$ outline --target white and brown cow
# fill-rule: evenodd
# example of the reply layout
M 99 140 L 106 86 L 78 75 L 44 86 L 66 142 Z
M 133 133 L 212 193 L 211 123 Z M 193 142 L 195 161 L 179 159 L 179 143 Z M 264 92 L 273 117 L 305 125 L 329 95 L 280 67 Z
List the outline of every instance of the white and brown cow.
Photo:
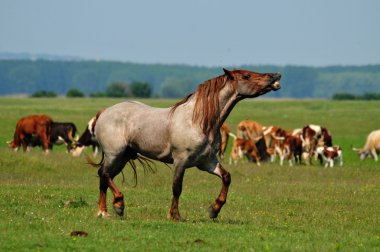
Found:
M 91 118 L 91 119 L 88 123 L 86 128 L 84 132 L 80 137 L 76 143 L 76 146 L 74 151 L 73 152 L 73 156 L 75 157 L 79 157 L 84 149 L 86 149 L 84 148 L 90 146 L 93 148 L 94 154 L 92 155 L 96 156 L 99 150 L 99 144 L 96 138 L 94 131 L 97 120 L 100 115 L 104 110 L 105 109 L 100 109 L 97 113 L 95 117 Z
M 343 164 L 343 157 L 342 148 L 341 150 L 340 146 L 328 146 L 330 147 L 324 146 L 320 146 L 316 148 L 316 152 L 322 157 L 324 164 L 325 162 L 325 167 L 334 167 L 334 162 L 338 162 L 341 167 Z
M 88 123 L 88 124 L 85 130 L 76 143 L 75 150 L 74 148 L 73 155 L 75 157 L 79 157 L 85 148 L 86 147 L 90 146 L 93 148 L 94 154 L 92 155 L 96 156 L 98 152 L 99 145 L 95 137 L 94 133 L 94 129 L 95 117 L 93 117 Z
M 278 155 L 280 159 L 280 165 L 282 165 L 283 164 L 284 156 L 283 141 L 285 140 L 286 131 L 285 130 L 278 126 L 269 126 L 267 127 L 263 127 L 263 134 L 265 141 L 267 149 L 267 153 L 269 154 L 271 158 L 271 162 L 275 162 L 276 155 Z
M 318 125 L 314 125 L 310 124 L 303 127 L 302 132 L 301 139 L 303 143 L 304 152 L 303 154 L 307 164 L 311 164 L 311 158 L 314 154 L 315 159 L 317 159 L 318 155 L 316 152 L 316 148 L 322 146 L 332 147 L 332 138 L 330 132 L 325 128 Z M 323 162 L 322 157 L 318 157 L 321 163 Z
M 355 150 L 359 156 L 361 160 L 363 160 L 367 158 L 372 158 L 376 161 L 378 161 L 378 153 L 380 153 L 380 130 L 375 130 L 370 133 L 367 137 L 366 143 L 362 149 L 353 148 L 354 152 Z

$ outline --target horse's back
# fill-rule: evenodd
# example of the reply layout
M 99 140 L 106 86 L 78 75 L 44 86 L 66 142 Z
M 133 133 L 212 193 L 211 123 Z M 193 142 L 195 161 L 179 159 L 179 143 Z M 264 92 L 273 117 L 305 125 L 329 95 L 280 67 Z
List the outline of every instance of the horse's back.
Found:
M 96 137 L 103 149 L 105 153 L 113 153 L 116 155 L 121 152 L 127 147 L 134 149 L 135 151 L 151 158 L 161 160 L 167 157 L 170 153 L 170 145 L 168 144 L 169 134 L 168 129 L 169 109 L 155 108 L 149 106 L 138 102 L 122 102 L 106 109 L 99 117 L 95 127 L 95 133 Z

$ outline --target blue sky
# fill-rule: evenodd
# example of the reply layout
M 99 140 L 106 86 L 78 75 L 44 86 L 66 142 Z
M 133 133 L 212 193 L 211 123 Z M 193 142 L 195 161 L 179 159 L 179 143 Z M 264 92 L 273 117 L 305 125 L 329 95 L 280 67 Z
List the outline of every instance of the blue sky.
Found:
M 38 54 L 42 53 L 91 59 L 124 61 L 142 63 L 158 63 L 169 64 L 174 63 L 207 66 L 226 66 L 248 64 L 302 65 L 313 66 L 380 64 L 380 1 L 374 0 L 355 1 L 351 0 L 280 0 L 276 1 L 222 0 L 164 0 L 156 1 L 138 0 L 132 1 L 112 0 L 108 1 L 94 0 L 67 0 L 63 1 L 51 0 L 0 0 L 0 52 L 27 53 Z

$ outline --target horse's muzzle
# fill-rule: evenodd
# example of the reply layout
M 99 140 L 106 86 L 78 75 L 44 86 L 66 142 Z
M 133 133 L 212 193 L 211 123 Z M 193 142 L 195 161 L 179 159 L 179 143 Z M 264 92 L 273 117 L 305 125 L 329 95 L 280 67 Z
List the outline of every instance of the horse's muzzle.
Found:
M 274 91 L 275 91 L 281 88 L 280 82 L 281 76 L 281 74 L 280 73 L 276 73 L 274 74 L 273 75 L 273 80 L 271 84 L 270 85 L 271 89 Z

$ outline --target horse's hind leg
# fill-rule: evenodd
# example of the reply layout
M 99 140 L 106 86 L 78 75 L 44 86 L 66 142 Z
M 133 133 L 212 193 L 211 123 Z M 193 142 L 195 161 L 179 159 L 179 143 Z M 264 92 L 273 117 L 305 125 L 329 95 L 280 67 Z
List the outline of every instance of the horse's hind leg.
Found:
M 208 210 L 210 218 L 214 218 L 213 219 L 217 217 L 222 207 L 226 202 L 229 186 L 231 182 L 231 178 L 230 173 L 225 170 L 219 162 L 214 161 L 207 164 L 202 165 L 197 167 L 202 170 L 207 171 L 212 174 L 216 175 L 221 178 L 222 182 L 222 187 L 220 192 L 214 203 L 210 206 Z
M 106 200 L 106 192 L 109 186 L 114 196 L 113 203 L 114 211 L 120 216 L 122 216 L 124 212 L 124 204 L 123 195 L 117 187 L 113 180 L 114 177 L 121 172 L 125 165 L 131 158 L 131 153 L 125 153 L 121 153 L 116 156 L 105 156 L 105 160 L 103 164 L 98 173 L 100 178 L 99 189 L 100 189 L 99 200 L 99 209 L 98 216 L 106 217 L 110 215 L 107 213 Z
M 108 187 L 108 184 L 106 176 L 101 175 L 102 170 L 103 168 L 101 167 L 98 172 L 99 176 L 100 176 L 99 187 L 99 210 L 97 216 L 102 217 L 109 217 L 109 215 L 107 211 L 106 200 L 106 195 Z

